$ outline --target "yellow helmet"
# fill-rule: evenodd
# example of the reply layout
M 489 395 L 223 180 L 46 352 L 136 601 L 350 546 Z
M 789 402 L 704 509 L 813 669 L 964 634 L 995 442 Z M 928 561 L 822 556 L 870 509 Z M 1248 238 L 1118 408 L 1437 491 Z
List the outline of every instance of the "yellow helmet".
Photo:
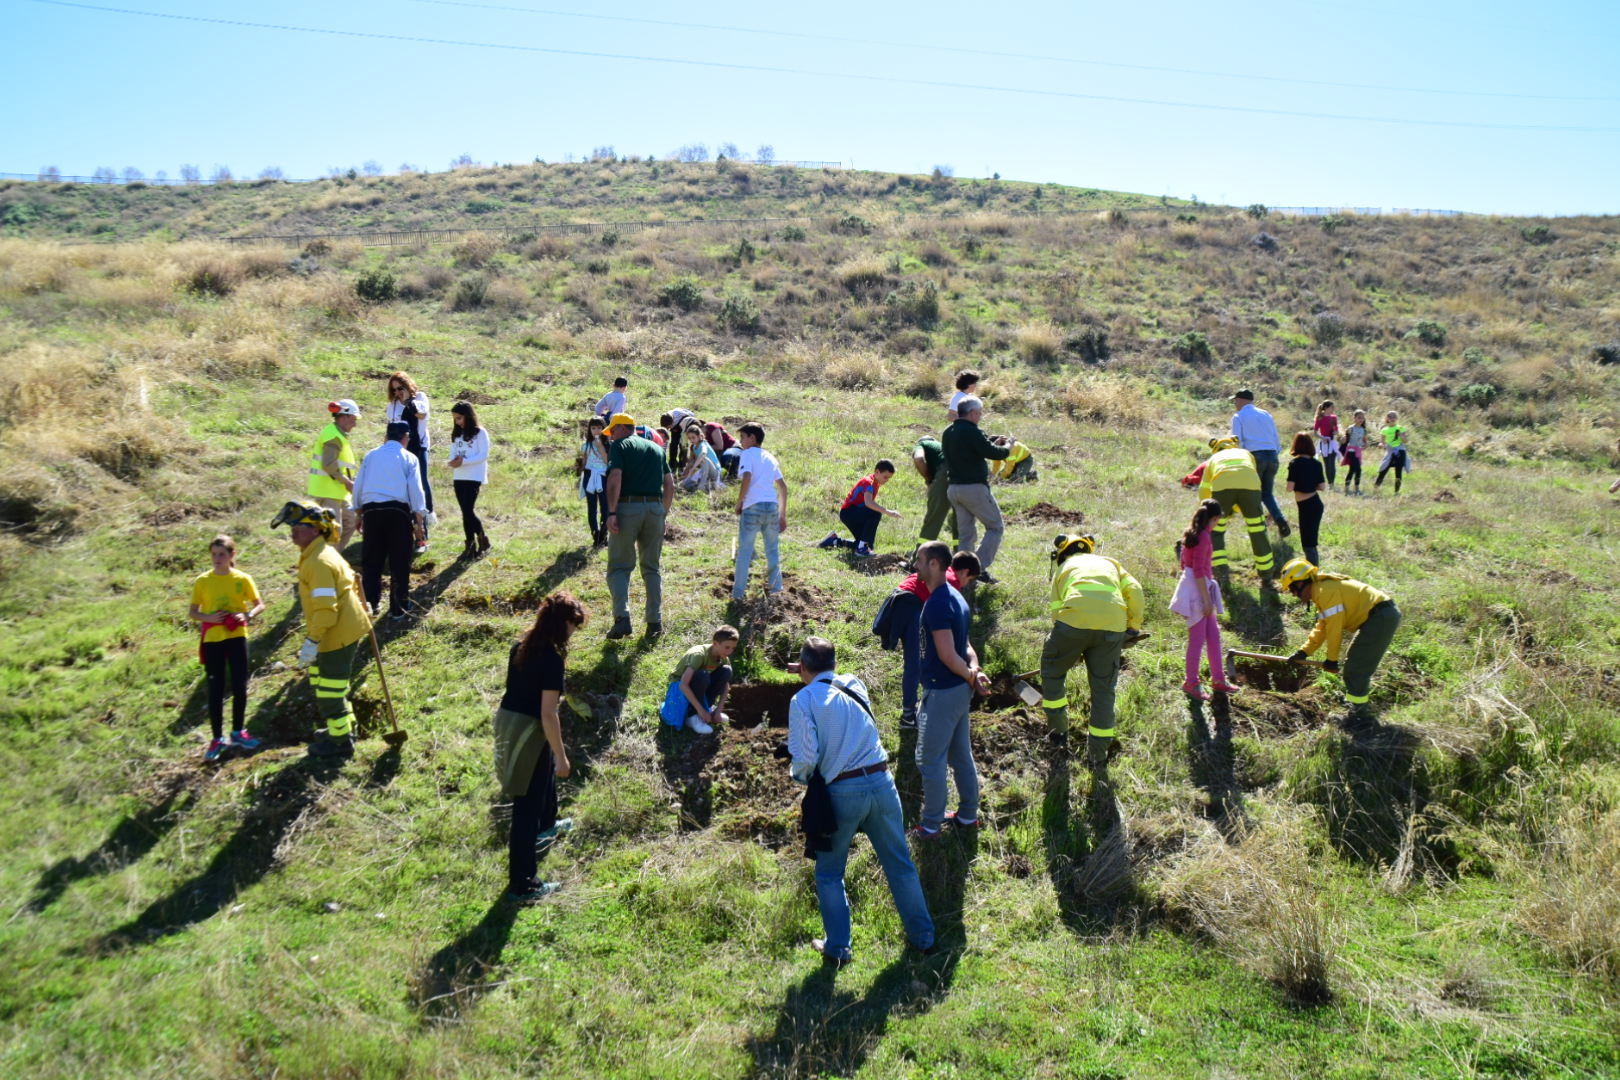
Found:
M 337 516 L 329 509 L 301 501 L 288 501 L 274 517 L 270 527 L 273 529 L 283 524 L 291 526 L 306 525 L 313 527 L 329 540 L 334 540 L 339 533 Z
M 1278 583 L 1280 587 L 1286 590 L 1301 582 L 1313 580 L 1319 572 L 1317 567 L 1308 560 L 1302 557 L 1297 557 L 1290 560 L 1282 567 Z
M 1211 438 L 1208 442 L 1209 449 L 1213 452 L 1218 452 L 1226 449 L 1237 448 L 1240 444 L 1238 438 L 1233 436 Z
M 1054 539 L 1053 562 L 1058 564 L 1072 555 L 1093 553 L 1097 546 L 1096 538 L 1089 534 L 1061 534 Z

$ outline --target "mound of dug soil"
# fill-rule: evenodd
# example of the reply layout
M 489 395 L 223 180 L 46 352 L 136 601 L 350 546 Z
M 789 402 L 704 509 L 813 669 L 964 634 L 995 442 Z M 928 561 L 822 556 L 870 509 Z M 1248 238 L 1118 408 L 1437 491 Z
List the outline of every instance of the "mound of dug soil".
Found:
M 1044 501 L 1012 516 L 1014 520 L 1028 523 L 1071 526 L 1081 526 L 1084 522 L 1084 512 L 1066 510 Z

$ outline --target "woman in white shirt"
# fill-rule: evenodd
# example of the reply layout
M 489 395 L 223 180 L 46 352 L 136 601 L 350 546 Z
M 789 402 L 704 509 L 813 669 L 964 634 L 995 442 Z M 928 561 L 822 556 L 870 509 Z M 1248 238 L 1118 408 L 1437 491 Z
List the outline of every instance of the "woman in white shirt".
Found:
M 434 499 L 429 476 L 429 460 L 430 440 L 428 428 L 429 402 L 408 374 L 397 370 L 388 378 L 387 422 L 403 421 L 410 424 L 411 428 L 406 447 L 418 459 L 427 511 L 427 526 L 435 525 Z M 426 530 L 423 539 L 417 548 L 418 554 L 426 549 Z
M 462 557 L 489 552 L 491 544 L 475 511 L 476 502 L 486 478 L 491 444 L 489 434 L 480 424 L 474 407 L 469 402 L 459 401 L 452 408 L 453 426 L 449 466 L 453 469 L 453 486 L 462 516 L 465 540 Z
M 965 369 L 957 373 L 955 381 L 956 389 L 949 401 L 948 408 L 948 419 L 952 421 L 958 419 L 957 408 L 961 400 L 969 396 L 977 396 L 977 387 L 981 377 L 978 372 L 971 369 Z

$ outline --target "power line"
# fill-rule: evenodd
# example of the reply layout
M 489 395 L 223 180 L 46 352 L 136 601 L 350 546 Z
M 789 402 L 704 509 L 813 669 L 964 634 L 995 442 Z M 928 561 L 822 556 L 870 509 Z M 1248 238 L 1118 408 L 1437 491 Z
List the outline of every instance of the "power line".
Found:
M 1620 127 L 1545 125 L 1358 115 L 1178 101 L 941 80 L 827 71 L 803 68 L 688 59 L 504 43 L 484 42 L 378 32 L 319 28 L 139 10 L 74 2 L 70 0 L 31 0 L 43 5 L 195 23 L 309 34 L 460 47 L 720 69 L 944 89 L 961 90 L 1158 107 L 1314 119 L 1428 127 L 1526 131 L 1556 133 L 1618 133 Z
M 1416 87 L 1296 78 L 1281 76 L 1104 61 L 1075 57 L 930 44 L 908 41 L 889 41 L 798 31 L 680 21 L 459 0 L 411 0 L 421 4 L 677 28 L 749 34 L 801 40 L 919 50 L 963 55 L 1039 61 L 1156 73 L 1179 74 L 1332 88 L 1469 97 L 1578 102 L 1620 102 L 1620 97 L 1529 94 L 1505 91 L 1481 91 L 1428 87 Z

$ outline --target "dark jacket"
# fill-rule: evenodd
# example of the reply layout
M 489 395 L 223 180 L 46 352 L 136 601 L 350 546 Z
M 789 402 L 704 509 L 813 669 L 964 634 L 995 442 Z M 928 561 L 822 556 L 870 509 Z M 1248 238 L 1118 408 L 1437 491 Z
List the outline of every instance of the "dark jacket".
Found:
M 897 589 L 884 599 L 874 619 L 872 626 L 872 633 L 880 638 L 880 647 L 887 651 L 894 651 L 899 645 L 901 628 L 899 614 L 909 606 L 914 609 L 920 608 L 921 602 L 916 593 L 903 589 Z
M 959 418 L 944 430 L 941 439 L 950 484 L 987 484 L 990 475 L 986 460 L 1002 460 L 1009 456 L 1011 448 L 1007 446 L 997 446 L 986 437 L 977 423 Z
M 818 769 L 812 772 L 801 805 L 800 831 L 805 835 L 805 857 L 814 861 L 817 852 L 832 850 L 832 834 L 836 832 L 838 825 L 827 784 Z

